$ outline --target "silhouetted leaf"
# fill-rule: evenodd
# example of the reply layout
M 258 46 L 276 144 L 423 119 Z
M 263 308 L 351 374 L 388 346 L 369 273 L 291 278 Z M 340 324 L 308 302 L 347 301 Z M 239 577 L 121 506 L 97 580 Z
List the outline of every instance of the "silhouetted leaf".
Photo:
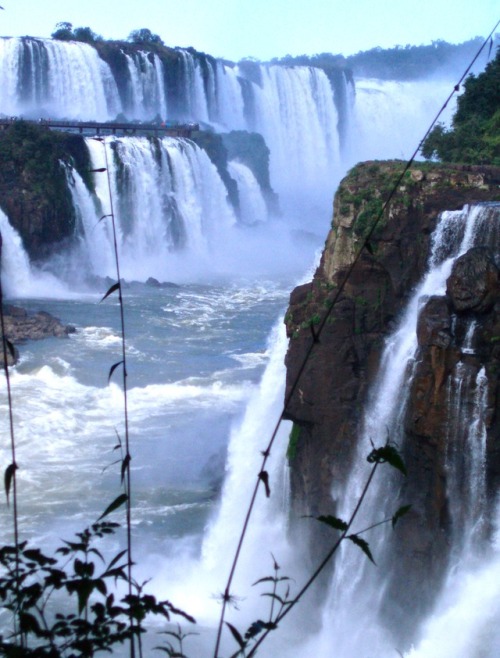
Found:
M 260 620 L 256 620 L 258 621 L 253 622 L 248 629 L 245 634 L 245 638 L 247 641 L 251 639 L 257 635 L 265 629 L 266 629 L 267 623 Z
M 269 476 L 267 471 L 261 471 L 258 476 L 261 481 L 263 482 L 265 489 L 266 497 L 270 497 L 271 489 L 270 491 L 269 480 Z
M 229 622 L 225 622 L 227 626 L 231 632 L 234 638 L 237 642 L 242 650 L 245 648 L 246 644 L 238 630 L 231 624 Z
M 94 582 L 88 579 L 80 579 L 78 580 L 74 580 L 67 583 L 66 586 L 68 593 L 76 593 L 78 598 L 78 609 L 80 615 L 85 608 L 87 604 L 89 598 L 94 588 Z
M 57 560 L 48 557 L 41 553 L 41 549 L 35 548 L 37 549 L 28 549 L 23 552 L 25 558 L 42 566 L 49 565 L 53 565 L 57 563 Z
M 181 616 L 187 620 L 194 624 L 196 624 L 196 622 L 195 618 L 190 615 L 182 610 L 174 606 L 168 601 L 163 601 L 162 604 L 168 606 L 168 609 L 174 614 Z
M 375 449 L 368 455 L 367 460 L 370 463 L 388 463 L 406 476 L 407 474 L 407 470 L 403 460 L 397 448 L 392 445 L 388 444 L 380 448 Z
M 258 619 L 249 626 L 247 631 L 245 634 L 245 640 L 250 640 L 257 635 L 263 631 L 271 631 L 279 627 L 272 621 L 262 621 L 262 619 Z
M 120 289 L 120 283 L 118 282 L 114 284 L 113 284 L 102 298 L 100 301 L 101 302 L 105 300 L 106 298 L 116 291 Z
M 7 349 L 11 356 L 14 361 L 16 357 L 16 353 L 15 348 L 12 342 L 6 338 L 5 341 Z
M 111 503 L 101 515 L 98 520 L 103 518 L 120 507 L 122 505 L 128 500 L 127 494 L 121 494 Z
M 348 528 L 348 524 L 341 519 L 330 515 L 323 515 L 318 517 L 314 517 L 319 521 L 329 526 L 342 532 L 346 531 Z
M 262 598 L 263 597 L 267 596 L 268 597 L 276 600 L 282 604 L 285 604 L 286 602 L 286 598 L 284 599 L 280 596 L 274 593 L 270 592 L 266 592 L 261 594 Z
M 265 582 L 276 582 L 276 578 L 272 576 L 267 576 L 269 577 L 264 577 L 259 579 L 252 584 L 252 586 Z
M 91 548 L 89 548 L 88 552 L 96 555 L 100 558 L 103 563 L 104 563 L 104 559 L 100 551 L 97 549 L 93 547 Z
M 108 385 L 109 383 L 113 373 L 116 369 L 118 367 L 125 362 L 123 360 L 119 360 L 121 361 L 117 362 L 111 366 L 108 377 Z
M 131 461 L 131 457 L 128 453 L 123 460 L 121 470 L 121 481 L 123 484 L 125 476 L 125 475 L 129 466 Z
M 6 468 L 4 477 L 5 489 L 7 500 L 7 504 L 9 504 L 9 495 L 13 477 L 18 467 L 16 463 L 12 463 Z
M 365 540 L 354 534 L 355 535 L 348 535 L 346 538 L 350 540 L 360 548 L 370 560 L 374 565 L 375 563 L 369 545 Z
M 38 636 L 41 632 L 41 628 L 37 619 L 34 615 L 26 612 L 21 612 L 19 616 L 20 626 L 20 630 L 24 633 L 28 633 L 32 632 Z
M 89 170 L 91 174 L 92 173 L 102 173 L 106 171 L 106 168 L 104 167 L 100 167 L 102 168 L 98 168 Z
M 112 462 L 103 468 L 101 472 L 103 473 L 110 468 L 115 465 L 122 462 L 121 458 Z M 118 448 L 114 448 L 113 450 L 117 449 Z M 118 447 L 120 447 L 119 445 Z
M 395 513 L 392 518 L 392 527 L 394 528 L 399 519 L 405 515 L 411 508 L 413 506 L 409 505 L 405 505 L 405 506 L 400 507 Z
M 108 570 L 112 568 L 127 552 L 127 550 L 126 549 L 121 551 L 112 559 L 107 568 Z

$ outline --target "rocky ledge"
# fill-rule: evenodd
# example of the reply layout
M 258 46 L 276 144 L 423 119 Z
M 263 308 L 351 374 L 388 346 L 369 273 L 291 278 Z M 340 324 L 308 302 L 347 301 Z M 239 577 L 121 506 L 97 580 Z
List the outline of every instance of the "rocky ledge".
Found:
M 32 314 L 28 313 L 25 309 L 11 305 L 4 305 L 4 313 L 5 333 L 7 338 L 14 347 L 15 356 L 10 353 L 8 355 L 8 362 L 10 366 L 17 361 L 18 355 L 16 346 L 19 344 L 29 340 L 37 340 L 49 337 L 56 337 L 65 338 L 70 334 L 75 332 L 75 328 L 70 325 L 63 325 L 59 319 L 46 312 L 42 311 Z M 3 356 L 0 354 L 0 361 L 3 366 Z
M 290 342 L 287 357 L 287 399 L 286 416 L 294 422 L 288 453 L 291 469 L 292 504 L 296 516 L 335 514 L 356 450 L 362 414 L 379 366 L 385 337 L 390 333 L 412 290 L 426 271 L 431 238 L 440 211 L 460 209 L 468 203 L 500 201 L 500 168 L 415 164 L 406 174 L 389 210 L 370 236 L 370 228 L 405 164 L 398 162 L 369 162 L 356 166 L 340 184 L 334 203 L 334 219 L 314 281 L 294 289 L 285 321 Z M 483 368 L 488 381 L 487 454 L 487 489 L 490 496 L 500 487 L 500 394 L 497 371 L 500 366 L 500 312 L 498 264 L 498 245 L 486 245 L 457 260 L 447 284 L 447 295 L 428 299 L 421 314 L 418 329 L 419 351 L 404 421 L 404 456 L 410 470 L 404 484 L 399 484 L 393 505 L 412 503 L 412 509 L 397 527 L 384 584 L 388 595 L 402 613 L 392 626 L 412 625 L 424 613 L 440 583 L 449 555 L 451 540 L 450 515 L 449 483 L 447 477 L 446 385 L 461 354 L 467 318 L 473 314 L 479 325 L 474 353 L 466 356 L 466 364 L 475 379 Z M 316 329 L 323 321 L 332 298 L 361 248 L 362 252 L 317 340 Z M 315 524 L 310 549 L 323 551 L 328 528 Z M 378 446 L 385 441 L 387 428 L 373 426 L 373 440 Z M 301 369 L 301 375 L 292 395 L 292 387 Z

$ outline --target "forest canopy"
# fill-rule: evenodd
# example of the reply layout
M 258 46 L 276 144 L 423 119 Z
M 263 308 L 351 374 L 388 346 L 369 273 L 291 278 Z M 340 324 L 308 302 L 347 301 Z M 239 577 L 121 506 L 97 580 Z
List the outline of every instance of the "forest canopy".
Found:
M 500 48 L 494 60 L 489 63 L 484 72 L 476 76 L 470 75 L 464 83 L 464 91 L 457 101 L 457 109 L 452 122 L 452 126 L 449 130 L 442 124 L 437 125 L 428 136 L 422 148 L 422 155 L 427 158 L 436 158 L 444 162 L 460 162 L 470 164 L 491 164 L 500 166 Z

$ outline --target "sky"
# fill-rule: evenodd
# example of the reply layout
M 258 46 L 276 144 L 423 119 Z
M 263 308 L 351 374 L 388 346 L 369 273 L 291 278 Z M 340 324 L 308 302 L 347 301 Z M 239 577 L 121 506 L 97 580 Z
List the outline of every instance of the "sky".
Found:
M 347 55 L 377 47 L 388 48 L 398 45 L 422 45 L 440 39 L 453 43 L 460 43 L 476 36 L 486 37 L 500 18 L 500 4 L 498 0 L 0 0 L 0 36 L 49 36 L 59 21 L 71 22 L 74 27 L 87 27 L 108 39 L 125 39 L 133 29 L 146 28 L 160 35 L 167 46 L 193 47 L 214 56 L 236 61 L 245 57 L 267 60 L 285 55 L 314 54 L 324 52 Z

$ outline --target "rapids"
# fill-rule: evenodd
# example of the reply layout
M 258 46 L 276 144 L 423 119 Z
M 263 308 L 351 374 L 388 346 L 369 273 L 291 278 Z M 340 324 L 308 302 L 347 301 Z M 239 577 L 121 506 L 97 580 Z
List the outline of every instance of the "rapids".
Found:
M 20 238 L 0 212 L 4 249 L 2 276 L 8 298 L 33 310 L 45 309 L 78 328 L 66 341 L 49 340 L 23 346 L 21 360 L 11 373 L 18 447 L 21 533 L 49 547 L 95 519 L 120 488 L 113 446 L 122 427 L 120 386 L 114 381 L 107 385 L 108 370 L 120 353 L 117 304 L 113 297 L 99 305 L 105 287 L 100 277 L 114 277 L 110 223 L 99 219 L 110 212 L 110 189 L 114 205 L 125 298 L 132 455 L 133 527 L 139 581 L 154 576 L 150 588 L 161 597 L 167 596 L 199 619 L 201 634 L 185 647 L 189 656 L 209 656 L 224 582 L 262 451 L 282 406 L 286 341 L 281 321 L 290 289 L 312 268 L 329 226 L 333 193 L 343 173 L 358 160 L 410 156 L 453 83 L 356 81 L 356 89 L 345 80 L 347 103 L 339 107 L 327 76 L 317 68 L 256 65 L 251 70 L 178 49 L 179 71 L 175 85 L 158 57 L 123 53 L 126 76 L 120 80 L 92 46 L 47 40 L 0 38 L 0 112 L 6 115 L 108 120 L 121 113 L 137 121 L 165 115 L 206 123 L 218 131 L 242 129 L 260 131 L 270 149 L 271 186 L 279 194 L 283 217 L 270 217 L 254 174 L 239 161 L 229 163 L 229 172 L 239 190 L 239 212 L 228 203 L 226 187 L 206 152 L 187 139 L 108 138 L 103 142 L 86 140 L 94 169 L 103 167 L 107 156 L 109 177 L 95 174 L 96 192 L 91 194 L 75 169 L 66 172 L 80 227 L 73 244 L 44 264 L 30 264 Z M 363 570 L 345 557 L 322 614 L 303 612 L 302 622 L 288 622 L 261 652 L 265 656 L 326 658 L 338 637 L 336 658 L 394 655 L 394 650 L 371 610 L 358 609 L 359 591 L 340 582 L 348 569 Z M 455 573 L 419 643 L 406 658 L 494 658 L 470 648 L 482 632 L 498 647 L 498 633 L 492 622 L 500 604 L 491 582 L 500 572 L 495 550 L 471 577 L 473 566 Z M 289 428 L 284 424 L 273 452 L 270 501 L 260 498 L 236 579 L 241 611 L 231 611 L 230 620 L 241 627 L 264 614 L 261 592 L 250 585 L 272 571 L 271 551 L 286 572 L 301 580 L 300 548 L 287 542 L 287 478 L 285 454 Z M 396 422 L 395 405 L 405 363 L 413 355 L 416 299 L 387 347 L 387 358 L 398 360 L 400 376 L 383 382 L 384 401 L 373 401 L 389 410 L 388 423 Z M 371 621 L 369 643 L 352 635 L 361 614 Z M 492 614 L 473 617 L 471 597 L 481 596 Z M 442 284 L 442 257 L 434 280 L 422 283 L 432 291 Z M 359 484 L 353 472 L 345 503 L 348 508 Z M 1 506 L 0 521 L 4 536 L 8 531 L 8 510 Z M 6 465 L 8 440 L 3 430 L 0 453 Z M 230 636 L 223 651 L 228 655 L 236 649 Z M 155 287 L 146 283 L 152 277 L 166 285 Z M 7 414 L 5 397 L 0 402 L 2 419 Z

